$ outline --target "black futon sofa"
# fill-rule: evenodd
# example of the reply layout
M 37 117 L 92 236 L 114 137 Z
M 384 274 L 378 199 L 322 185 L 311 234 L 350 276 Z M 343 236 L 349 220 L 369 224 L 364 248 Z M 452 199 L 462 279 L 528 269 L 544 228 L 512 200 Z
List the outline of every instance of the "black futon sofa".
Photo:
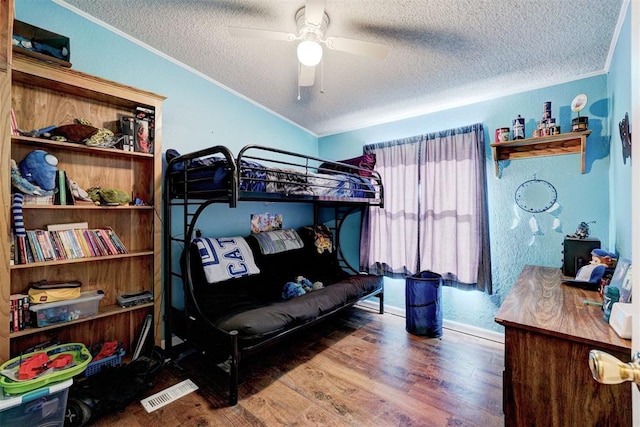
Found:
M 285 250 L 279 253 L 263 254 L 256 235 L 245 236 L 259 273 L 209 284 L 204 273 L 202 260 L 198 248 L 192 243 L 187 263 L 190 267 L 188 274 L 189 284 L 185 301 L 187 309 L 182 316 L 190 340 L 198 347 L 224 363 L 229 372 L 229 403 L 235 406 L 238 398 L 238 376 L 239 364 L 243 356 L 274 344 L 290 334 L 311 326 L 343 310 L 368 297 L 376 295 L 379 299 L 379 312 L 383 314 L 383 280 L 381 276 L 362 274 L 348 274 L 340 267 L 334 248 L 326 248 L 326 235 L 331 232 L 324 226 L 311 226 L 296 230 L 303 244 L 302 248 Z M 294 281 L 297 276 L 303 276 L 312 282 L 321 281 L 325 287 L 290 299 L 283 299 L 282 291 L 286 283 Z

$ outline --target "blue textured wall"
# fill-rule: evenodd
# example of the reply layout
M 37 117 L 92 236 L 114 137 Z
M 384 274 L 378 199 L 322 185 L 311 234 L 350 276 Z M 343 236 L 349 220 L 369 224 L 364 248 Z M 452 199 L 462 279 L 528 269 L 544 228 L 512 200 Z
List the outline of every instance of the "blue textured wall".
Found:
M 440 112 L 322 138 L 319 143 L 321 157 L 343 158 L 360 154 L 363 145 L 480 122 L 484 124 L 487 147 L 488 201 L 494 293 L 493 297 L 449 289 L 443 295 L 444 315 L 447 319 L 495 330 L 502 330 L 493 320 L 495 312 L 510 289 L 525 264 L 533 264 L 557 267 L 562 265 L 562 243 L 565 235 L 573 233 L 580 221 L 596 221 L 590 225 L 592 236 L 600 239 L 606 248 L 609 243 L 609 143 L 611 137 L 608 106 L 607 75 L 601 75 Z M 587 94 L 589 101 L 582 115 L 588 115 L 592 133 L 588 139 L 586 174 L 580 174 L 580 156 L 576 154 L 515 160 L 504 163 L 501 179 L 495 178 L 492 156 L 488 143 L 494 139 L 494 130 L 498 127 L 511 126 L 511 121 L 519 114 L 526 118 L 526 133 L 529 138 L 537 121 L 541 119 L 544 101 L 552 101 L 552 113 L 565 133 L 571 129 L 571 119 L 576 115 L 569 110 L 572 99 L 579 93 Z M 555 231 L 550 228 L 554 216 L 545 213 L 536 215 L 542 234 L 529 246 L 532 236 L 528 223 L 532 215 L 515 207 L 514 194 L 519 185 L 535 177 L 548 181 L 557 189 L 560 212 L 561 228 Z M 389 287 L 402 292 L 402 286 L 396 281 L 388 281 Z M 519 225 L 511 230 L 516 210 L 521 217 Z
M 585 93 L 590 100 L 581 114 L 589 116 L 589 127 L 593 133 L 588 139 L 586 174 L 580 174 L 580 156 L 575 154 L 559 156 L 516 160 L 505 163 L 500 180 L 494 176 L 491 150 L 487 144 L 488 200 L 494 294 L 491 298 L 485 294 L 448 289 L 443 292 L 444 318 L 498 331 L 503 329 L 493 321 L 494 315 L 524 265 L 534 264 L 558 267 L 562 265 L 562 242 L 565 235 L 573 233 L 580 221 L 595 221 L 590 227 L 592 236 L 600 239 L 604 247 L 624 257 L 631 257 L 631 176 L 630 159 L 623 165 L 617 124 L 630 109 L 630 16 L 628 12 L 612 60 L 609 74 L 592 77 L 431 114 L 321 138 L 319 142 L 319 156 L 338 159 L 360 155 L 363 145 L 480 122 L 484 124 L 487 143 L 493 141 L 495 127 L 511 127 L 511 120 L 519 114 L 526 118 L 527 137 L 531 136 L 537 120 L 541 119 L 543 102 L 552 101 L 552 116 L 556 117 L 564 132 L 570 130 L 571 119 L 576 115 L 570 111 L 570 102 L 577 93 Z M 514 207 L 514 194 L 519 185 L 534 177 L 548 181 L 557 189 L 561 209 L 558 216 L 562 225 L 558 231 L 551 230 L 553 216 L 546 214 L 535 215 L 543 233 L 530 246 L 531 236 L 527 222 L 532 215 Z M 402 307 L 404 303 L 403 280 L 386 280 L 386 301 Z M 514 211 L 522 218 L 514 229 Z
M 619 134 L 619 123 L 624 117 L 627 112 L 631 118 L 631 61 L 631 27 L 630 22 L 631 14 L 628 10 L 616 47 L 609 72 L 608 84 L 609 96 L 611 103 L 610 121 L 611 137 L 611 147 L 610 196 L 611 200 L 610 247 L 616 251 L 620 256 L 631 259 L 632 250 L 631 217 L 631 158 L 627 158 L 623 163 L 621 140 Z

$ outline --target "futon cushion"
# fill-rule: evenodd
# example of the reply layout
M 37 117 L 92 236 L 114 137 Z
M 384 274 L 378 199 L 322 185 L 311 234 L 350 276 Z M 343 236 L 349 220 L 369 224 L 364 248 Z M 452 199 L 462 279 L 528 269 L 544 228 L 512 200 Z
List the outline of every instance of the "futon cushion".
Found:
M 321 316 L 350 303 L 354 303 L 366 294 L 382 288 L 382 276 L 357 275 L 328 286 L 324 288 L 287 301 L 278 301 L 267 304 L 260 305 L 244 310 L 240 310 L 211 319 L 214 324 L 226 331 L 238 331 L 240 339 L 256 339 L 265 338 L 299 325 L 312 321 Z

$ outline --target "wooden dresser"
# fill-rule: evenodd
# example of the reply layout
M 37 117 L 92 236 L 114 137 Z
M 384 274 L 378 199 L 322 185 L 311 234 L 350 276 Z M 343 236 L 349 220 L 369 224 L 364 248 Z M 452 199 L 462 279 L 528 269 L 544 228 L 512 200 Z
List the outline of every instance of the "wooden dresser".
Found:
M 505 365 L 503 390 L 503 404 L 506 426 L 632 426 L 631 397 L 632 384 L 604 385 L 593 380 L 588 363 L 589 351 L 593 349 L 603 350 L 625 362 L 631 361 L 631 341 L 619 338 L 615 332 L 602 318 L 601 307 L 584 304 L 584 300 L 600 301 L 600 295 L 596 292 L 561 284 L 561 269 L 529 265 L 524 268 L 513 288 L 496 314 L 495 321 L 505 327 Z

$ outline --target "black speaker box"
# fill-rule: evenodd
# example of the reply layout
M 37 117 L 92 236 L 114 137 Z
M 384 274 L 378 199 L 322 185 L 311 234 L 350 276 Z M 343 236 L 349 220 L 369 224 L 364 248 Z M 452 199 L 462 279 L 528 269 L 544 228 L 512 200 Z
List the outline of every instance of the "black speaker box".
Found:
M 565 276 L 574 277 L 577 275 L 577 271 L 584 265 L 585 265 L 591 262 L 591 250 L 602 247 L 599 239 L 591 238 L 580 239 L 568 237 L 564 239 L 563 246 L 563 263 L 562 272 Z

